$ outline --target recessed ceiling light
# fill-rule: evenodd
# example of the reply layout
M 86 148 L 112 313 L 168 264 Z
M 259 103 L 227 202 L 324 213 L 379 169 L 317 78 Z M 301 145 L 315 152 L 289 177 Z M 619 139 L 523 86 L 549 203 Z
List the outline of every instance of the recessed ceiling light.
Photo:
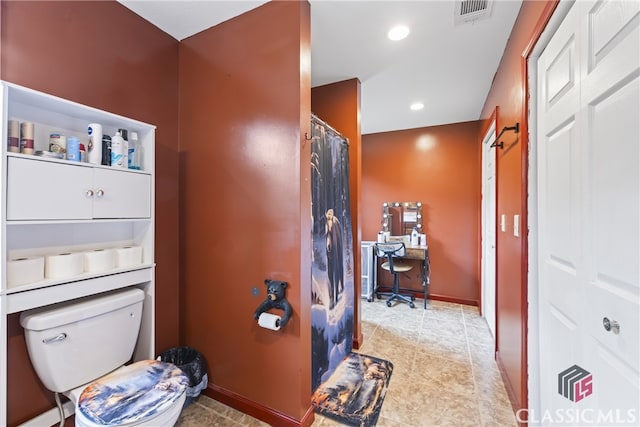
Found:
M 416 102 L 410 105 L 410 109 L 414 111 L 420 110 L 424 108 L 424 104 L 421 102 Z
M 403 25 L 398 25 L 392 28 L 391 28 L 387 34 L 388 38 L 391 40 L 396 41 L 401 40 L 407 37 L 408 36 L 410 31 L 408 27 Z

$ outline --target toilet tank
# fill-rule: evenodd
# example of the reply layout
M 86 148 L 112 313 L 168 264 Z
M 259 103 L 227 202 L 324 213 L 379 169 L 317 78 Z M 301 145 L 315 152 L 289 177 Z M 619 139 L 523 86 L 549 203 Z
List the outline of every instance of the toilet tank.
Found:
M 20 322 L 24 330 L 25 338 L 32 365 L 45 387 L 53 392 L 64 392 L 88 383 L 121 366 L 131 359 L 136 343 L 141 321 L 144 292 L 137 288 L 130 288 L 39 308 L 21 313 Z

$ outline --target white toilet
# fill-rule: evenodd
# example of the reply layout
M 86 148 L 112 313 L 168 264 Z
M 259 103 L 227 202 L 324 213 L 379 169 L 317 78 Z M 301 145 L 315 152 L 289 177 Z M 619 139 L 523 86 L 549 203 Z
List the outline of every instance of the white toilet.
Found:
M 75 426 L 89 427 L 106 426 L 173 426 L 178 419 L 184 403 L 189 380 L 183 372 L 173 364 L 152 360 L 146 360 L 123 366 L 131 359 L 140 327 L 144 292 L 137 288 L 130 288 L 23 312 L 20 317 L 32 365 L 45 387 L 53 392 L 65 394 L 75 405 Z

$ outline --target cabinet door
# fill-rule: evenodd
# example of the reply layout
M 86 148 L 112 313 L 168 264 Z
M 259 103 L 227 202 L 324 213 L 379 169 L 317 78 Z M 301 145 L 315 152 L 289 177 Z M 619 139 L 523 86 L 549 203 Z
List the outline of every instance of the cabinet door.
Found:
M 151 214 L 151 179 L 149 175 L 123 170 L 94 169 L 94 189 L 95 193 L 93 211 L 93 218 L 148 218 Z
M 91 190 L 92 172 L 90 168 L 38 160 L 9 157 L 7 164 L 8 173 L 7 186 L 7 220 L 45 220 L 68 219 L 91 219 L 93 197 L 87 193 Z

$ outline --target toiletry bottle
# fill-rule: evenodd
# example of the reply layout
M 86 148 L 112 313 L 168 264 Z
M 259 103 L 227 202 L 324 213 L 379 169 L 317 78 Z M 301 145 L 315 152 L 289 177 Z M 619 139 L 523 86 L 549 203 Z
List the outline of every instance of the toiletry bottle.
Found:
M 120 134 L 123 140 L 122 157 L 123 155 L 122 166 L 124 169 L 128 168 L 131 161 L 129 158 L 129 152 L 128 131 L 125 129 L 117 129 Z
M 111 164 L 111 143 L 112 145 L 111 137 L 108 135 L 103 135 L 102 140 L 102 155 L 101 164 L 106 166 L 110 166 Z
M 129 147 L 129 169 L 142 170 L 142 159 L 143 155 L 142 146 L 138 138 L 137 132 L 131 132 L 130 136 Z
M 121 132 L 116 132 L 111 139 L 111 163 L 110 161 L 112 167 L 126 168 L 126 164 L 123 163 L 123 159 L 124 141 L 120 133 Z
M 80 161 L 80 147 L 79 138 L 74 136 L 67 137 L 67 152 L 66 156 L 67 160 L 74 161 Z
M 90 140 L 87 147 L 88 150 L 87 155 L 87 162 L 98 165 L 102 164 L 103 154 L 102 148 L 103 138 L 103 129 L 101 124 L 95 123 L 90 123 L 87 128 L 87 132 Z
M 419 244 L 419 235 L 417 230 L 416 227 L 414 227 L 411 234 L 411 246 L 418 246 Z

